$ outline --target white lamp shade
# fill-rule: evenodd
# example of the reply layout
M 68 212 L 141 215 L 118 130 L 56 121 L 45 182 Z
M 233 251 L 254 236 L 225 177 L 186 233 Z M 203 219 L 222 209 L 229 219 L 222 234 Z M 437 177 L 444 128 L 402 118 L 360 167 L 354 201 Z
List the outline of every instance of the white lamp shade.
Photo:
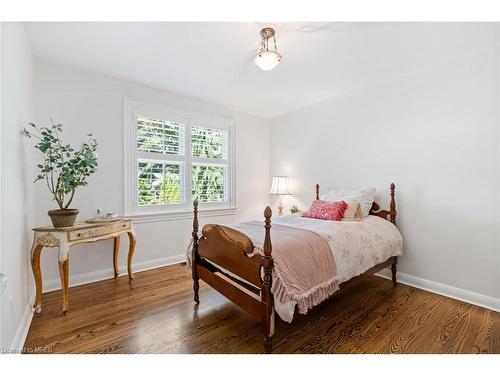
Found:
M 270 194 L 279 195 L 288 195 L 290 194 L 288 188 L 288 177 L 284 176 L 274 176 L 272 180 L 272 184 L 271 188 L 269 192 Z
M 273 69 L 282 61 L 282 57 L 278 52 L 274 51 L 260 51 L 262 52 L 257 53 L 255 57 L 255 63 L 263 70 L 268 71 Z

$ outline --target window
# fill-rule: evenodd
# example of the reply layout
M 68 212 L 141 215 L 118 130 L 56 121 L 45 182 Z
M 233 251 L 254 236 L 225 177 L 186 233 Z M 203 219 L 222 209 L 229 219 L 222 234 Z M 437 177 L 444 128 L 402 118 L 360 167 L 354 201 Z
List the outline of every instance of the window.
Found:
M 192 196 L 197 198 L 201 203 L 218 202 L 224 202 L 228 200 L 228 143 L 228 130 L 209 128 L 193 125 L 191 128 L 191 156 L 193 161 L 192 168 Z
M 198 199 L 201 211 L 234 208 L 233 139 L 234 127 L 232 122 L 224 119 L 210 118 L 131 102 L 125 100 L 125 158 L 127 165 L 125 169 L 125 202 L 126 214 L 161 214 L 191 212 L 193 199 Z

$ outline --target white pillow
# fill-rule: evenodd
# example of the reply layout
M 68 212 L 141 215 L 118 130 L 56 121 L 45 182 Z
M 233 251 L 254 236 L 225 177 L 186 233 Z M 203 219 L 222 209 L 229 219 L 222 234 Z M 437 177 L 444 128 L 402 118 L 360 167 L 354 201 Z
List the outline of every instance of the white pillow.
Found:
M 323 200 L 330 201 L 345 201 L 349 204 L 351 202 L 356 203 L 360 203 L 363 217 L 367 217 L 374 201 L 375 188 L 334 188 L 330 187 L 328 191 L 321 197 Z

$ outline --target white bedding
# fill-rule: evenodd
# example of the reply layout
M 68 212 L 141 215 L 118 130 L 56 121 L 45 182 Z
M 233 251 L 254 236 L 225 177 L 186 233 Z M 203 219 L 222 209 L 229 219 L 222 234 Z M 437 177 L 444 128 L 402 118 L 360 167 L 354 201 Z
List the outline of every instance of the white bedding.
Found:
M 290 215 L 273 219 L 273 223 L 309 230 L 322 236 L 327 242 L 333 254 L 336 263 L 337 273 L 340 282 L 344 282 L 362 273 L 393 256 L 402 256 L 403 243 L 401 234 L 393 224 L 386 220 L 376 216 L 370 215 L 359 221 L 333 221 L 305 218 L 298 215 Z M 275 309 L 281 319 L 288 322 L 292 321 L 295 307 L 295 303 L 283 304 L 275 301 Z M 272 228 L 271 230 L 271 241 L 272 239 Z

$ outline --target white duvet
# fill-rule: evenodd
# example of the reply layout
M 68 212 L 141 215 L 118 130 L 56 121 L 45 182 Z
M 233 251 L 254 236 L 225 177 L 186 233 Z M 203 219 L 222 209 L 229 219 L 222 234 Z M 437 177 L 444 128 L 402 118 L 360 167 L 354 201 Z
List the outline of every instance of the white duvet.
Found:
M 344 282 L 362 273 L 393 256 L 402 256 L 403 245 L 402 236 L 396 227 L 389 221 L 376 216 L 370 215 L 359 221 L 334 221 L 306 218 L 296 215 L 287 216 L 273 219 L 273 223 L 312 231 L 323 237 L 327 242 L 333 254 L 336 263 L 337 273 L 340 282 Z M 275 299 L 275 310 L 283 321 L 292 322 L 296 303 L 281 304 Z M 271 230 L 271 242 L 272 240 L 272 228 Z

